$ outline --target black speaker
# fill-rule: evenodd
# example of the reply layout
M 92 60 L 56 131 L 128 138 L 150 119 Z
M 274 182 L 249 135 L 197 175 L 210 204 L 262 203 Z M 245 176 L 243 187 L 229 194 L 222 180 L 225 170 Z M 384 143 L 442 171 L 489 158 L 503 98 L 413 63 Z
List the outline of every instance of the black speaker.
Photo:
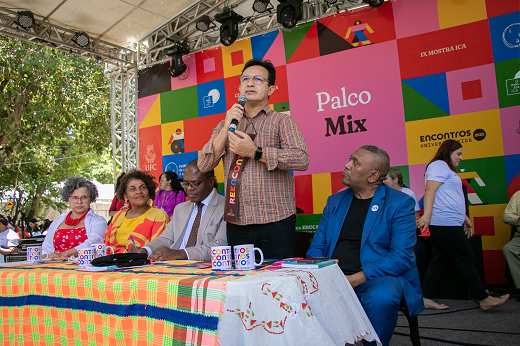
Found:
M 458 269 L 452 259 L 449 258 L 440 279 L 439 280 L 436 287 L 433 298 L 469 300 L 473 298 L 472 292 L 470 291 Z M 473 251 L 474 257 L 474 264 L 483 284 L 485 283 L 484 269 L 482 247 L 482 239 L 480 233 L 472 236 L 469 240 L 470 245 Z

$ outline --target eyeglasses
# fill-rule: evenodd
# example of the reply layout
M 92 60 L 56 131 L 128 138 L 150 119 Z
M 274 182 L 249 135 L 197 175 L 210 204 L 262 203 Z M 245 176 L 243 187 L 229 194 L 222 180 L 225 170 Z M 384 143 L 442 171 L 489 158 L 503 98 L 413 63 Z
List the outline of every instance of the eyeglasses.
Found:
M 247 75 L 243 75 L 241 76 L 240 77 L 240 83 L 242 84 L 249 83 L 249 82 L 251 79 L 252 78 L 253 83 L 256 85 L 260 85 L 265 81 L 269 82 L 269 80 L 268 79 L 261 76 L 256 75 L 252 76 Z
M 185 189 L 189 187 L 195 190 L 199 188 L 199 187 L 202 183 L 212 177 L 209 177 L 200 182 L 186 182 L 184 181 L 180 182 L 181 186 Z
M 69 199 L 72 203 L 78 203 L 80 200 L 83 203 L 85 203 L 89 201 L 89 196 L 85 195 L 83 196 L 70 196 Z
M 165 181 L 169 180 L 165 177 L 163 178 L 161 178 L 160 181 Z

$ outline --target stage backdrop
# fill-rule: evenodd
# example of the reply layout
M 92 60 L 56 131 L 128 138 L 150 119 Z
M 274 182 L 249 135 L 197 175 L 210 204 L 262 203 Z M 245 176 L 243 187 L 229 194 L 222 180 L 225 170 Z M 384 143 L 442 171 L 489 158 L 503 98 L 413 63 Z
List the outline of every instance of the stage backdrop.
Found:
M 476 0 L 463 2 L 452 0 L 399 0 L 384 3 L 380 8 L 367 8 L 300 24 L 295 29 L 277 31 L 238 41 L 229 47 L 222 46 L 185 56 L 187 71 L 182 77 L 172 79 L 167 72 L 168 64 L 155 66 L 139 73 L 139 147 L 141 168 L 159 176 L 163 171 L 172 170 L 182 178 L 185 165 L 195 158 L 228 108 L 237 101 L 239 78 L 244 63 L 251 58 L 270 59 L 277 68 L 276 90 L 269 100 L 272 109 L 291 114 L 303 132 L 309 149 L 310 165 L 306 172 L 294 172 L 297 207 L 302 211 L 297 218 L 298 232 L 314 232 L 328 196 L 342 189 L 341 172 L 351 153 L 365 143 L 381 146 L 390 154 L 392 166 L 402 170 L 407 185 L 421 198 L 424 194 L 424 169 L 444 139 L 460 140 L 464 148 L 463 159 L 458 171 L 468 189 L 471 203 L 470 210 L 475 233 L 482 234 L 486 283 L 504 283 L 505 262 L 501 253 L 502 246 L 509 240 L 510 228 L 502 222 L 502 214 L 510 196 L 520 188 L 520 5 L 517 0 Z M 223 170 L 220 164 L 215 173 L 219 182 L 223 182 Z

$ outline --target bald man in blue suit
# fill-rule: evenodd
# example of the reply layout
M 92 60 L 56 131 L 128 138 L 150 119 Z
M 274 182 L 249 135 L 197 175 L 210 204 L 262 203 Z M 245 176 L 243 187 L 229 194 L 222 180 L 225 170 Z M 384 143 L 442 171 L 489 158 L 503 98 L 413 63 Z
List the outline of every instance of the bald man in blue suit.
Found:
M 353 153 L 345 167 L 342 182 L 350 188 L 329 197 L 312 243 L 307 253 L 307 257 L 327 257 L 339 259 L 339 264 L 357 295 L 383 345 L 388 345 L 397 322 L 398 309 L 403 301 L 410 315 L 414 316 L 421 312 L 424 308 L 419 278 L 415 262 L 414 247 L 416 240 L 416 226 L 414 214 L 414 199 L 401 192 L 393 189 L 382 183 L 389 169 L 389 156 L 381 147 L 365 145 Z M 376 344 L 363 341 L 365 345 Z

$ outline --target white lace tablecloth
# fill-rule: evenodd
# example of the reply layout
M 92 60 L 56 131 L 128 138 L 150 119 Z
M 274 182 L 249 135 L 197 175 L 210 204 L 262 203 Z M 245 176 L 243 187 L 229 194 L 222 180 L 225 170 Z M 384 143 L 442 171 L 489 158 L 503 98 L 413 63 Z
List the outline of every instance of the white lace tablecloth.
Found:
M 362 339 L 380 342 L 354 291 L 337 265 L 337 264 L 323 268 L 302 270 L 283 269 L 259 274 L 228 282 L 226 286 L 226 300 L 223 313 L 218 324 L 218 336 L 221 341 L 221 346 L 272 345 L 280 346 L 309 345 L 334 345 L 343 346 L 347 343 L 352 344 Z

